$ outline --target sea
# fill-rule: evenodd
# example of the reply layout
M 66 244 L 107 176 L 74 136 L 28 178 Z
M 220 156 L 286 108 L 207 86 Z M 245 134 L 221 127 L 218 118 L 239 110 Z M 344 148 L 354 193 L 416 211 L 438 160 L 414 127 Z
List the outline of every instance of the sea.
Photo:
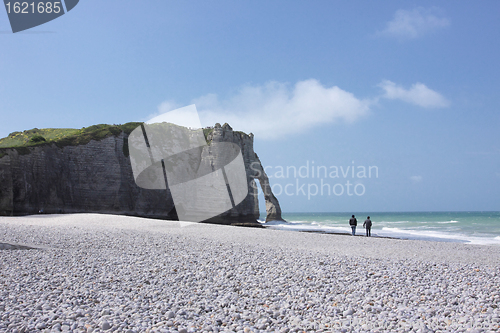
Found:
M 489 245 L 500 245 L 500 212 L 406 212 L 358 213 L 354 212 L 344 213 L 284 213 L 282 217 L 288 222 L 272 221 L 265 223 L 268 228 L 308 232 L 337 233 L 352 233 L 348 222 L 352 214 L 356 215 L 358 222 L 356 235 L 365 235 L 365 230 L 362 226 L 365 219 L 370 216 L 373 223 L 371 233 L 373 237 L 386 237 L 402 239 L 409 239 Z M 261 217 L 261 222 L 265 221 L 265 212 Z

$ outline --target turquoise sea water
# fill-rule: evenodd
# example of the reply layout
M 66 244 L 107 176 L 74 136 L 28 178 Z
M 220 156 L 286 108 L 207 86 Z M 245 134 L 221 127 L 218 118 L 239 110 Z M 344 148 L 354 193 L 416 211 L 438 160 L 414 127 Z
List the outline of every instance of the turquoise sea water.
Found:
M 500 212 L 411 212 L 367 213 L 352 212 L 347 213 L 284 213 L 283 218 L 289 223 L 269 222 L 270 228 L 304 231 L 333 232 L 350 233 L 348 221 L 353 213 L 358 220 L 357 235 L 364 235 L 365 231 L 362 225 L 368 214 L 373 222 L 372 236 L 378 236 L 408 239 L 418 239 L 455 242 L 461 242 L 475 244 L 493 244 L 500 245 Z

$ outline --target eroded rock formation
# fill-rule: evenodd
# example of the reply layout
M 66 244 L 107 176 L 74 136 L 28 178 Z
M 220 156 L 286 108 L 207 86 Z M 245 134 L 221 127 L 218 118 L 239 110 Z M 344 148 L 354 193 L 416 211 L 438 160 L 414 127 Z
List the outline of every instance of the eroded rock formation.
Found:
M 121 132 L 99 140 L 92 140 L 85 144 L 61 146 L 50 142 L 22 149 L 10 148 L 0 148 L 0 215 L 16 215 L 35 214 L 42 210 L 46 213 L 67 213 L 92 212 L 118 214 L 167 219 L 176 219 L 174 204 L 169 190 L 149 190 L 138 187 L 135 183 L 128 154 L 127 133 Z M 264 171 L 260 161 L 253 149 L 253 135 L 235 131 L 228 125 L 216 124 L 212 129 L 206 130 L 208 142 L 232 142 L 240 147 L 243 155 L 248 184 L 248 195 L 242 202 L 232 209 L 207 221 L 212 223 L 254 225 L 259 217 L 258 190 L 255 179 L 259 181 L 265 197 L 267 214 L 266 220 L 281 220 L 281 210 L 277 199 L 272 193 L 268 178 Z M 217 160 L 217 152 L 213 151 L 212 156 Z M 211 149 L 210 143 L 207 149 Z
M 268 177 L 265 172 L 258 156 L 254 151 L 253 146 L 253 134 L 248 135 L 241 132 L 235 132 L 227 123 L 222 126 L 216 124 L 212 132 L 207 136 L 207 140 L 218 142 L 233 142 L 240 146 L 242 150 L 243 157 L 247 174 L 247 179 L 249 186 L 249 194 L 246 200 L 242 204 L 249 206 L 244 210 L 250 210 L 252 204 L 254 212 L 258 212 L 258 188 L 255 179 L 258 180 L 264 196 L 266 207 L 266 221 L 277 220 L 282 220 L 281 209 L 278 201 L 272 192 Z M 238 214 L 235 211 L 228 214 Z

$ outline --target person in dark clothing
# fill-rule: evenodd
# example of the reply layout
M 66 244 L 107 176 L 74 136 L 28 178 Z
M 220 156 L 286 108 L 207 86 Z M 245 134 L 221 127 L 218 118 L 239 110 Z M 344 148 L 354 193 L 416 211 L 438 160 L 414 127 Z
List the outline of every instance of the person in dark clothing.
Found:
M 370 217 L 369 215 L 365 221 L 364 220 L 363 227 L 367 228 L 366 229 L 366 235 L 367 237 L 371 237 L 371 232 L 372 220 L 371 222 Z
M 349 221 L 349 225 L 351 226 L 352 231 L 352 235 L 355 236 L 356 229 L 357 223 L 357 218 L 356 220 L 355 215 L 352 215 L 352 217 Z

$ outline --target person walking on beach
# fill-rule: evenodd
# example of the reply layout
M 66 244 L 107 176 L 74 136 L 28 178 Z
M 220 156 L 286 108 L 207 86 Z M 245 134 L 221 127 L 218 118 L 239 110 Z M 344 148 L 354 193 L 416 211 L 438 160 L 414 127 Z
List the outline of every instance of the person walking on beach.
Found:
M 366 229 L 366 235 L 367 237 L 371 237 L 371 232 L 372 220 L 371 222 L 370 217 L 369 215 L 365 221 L 364 220 L 363 227 L 367 228 Z
M 351 226 L 352 232 L 352 236 L 355 236 L 356 229 L 357 223 L 357 218 L 356 220 L 355 215 L 352 215 L 352 217 L 349 221 L 349 225 Z

